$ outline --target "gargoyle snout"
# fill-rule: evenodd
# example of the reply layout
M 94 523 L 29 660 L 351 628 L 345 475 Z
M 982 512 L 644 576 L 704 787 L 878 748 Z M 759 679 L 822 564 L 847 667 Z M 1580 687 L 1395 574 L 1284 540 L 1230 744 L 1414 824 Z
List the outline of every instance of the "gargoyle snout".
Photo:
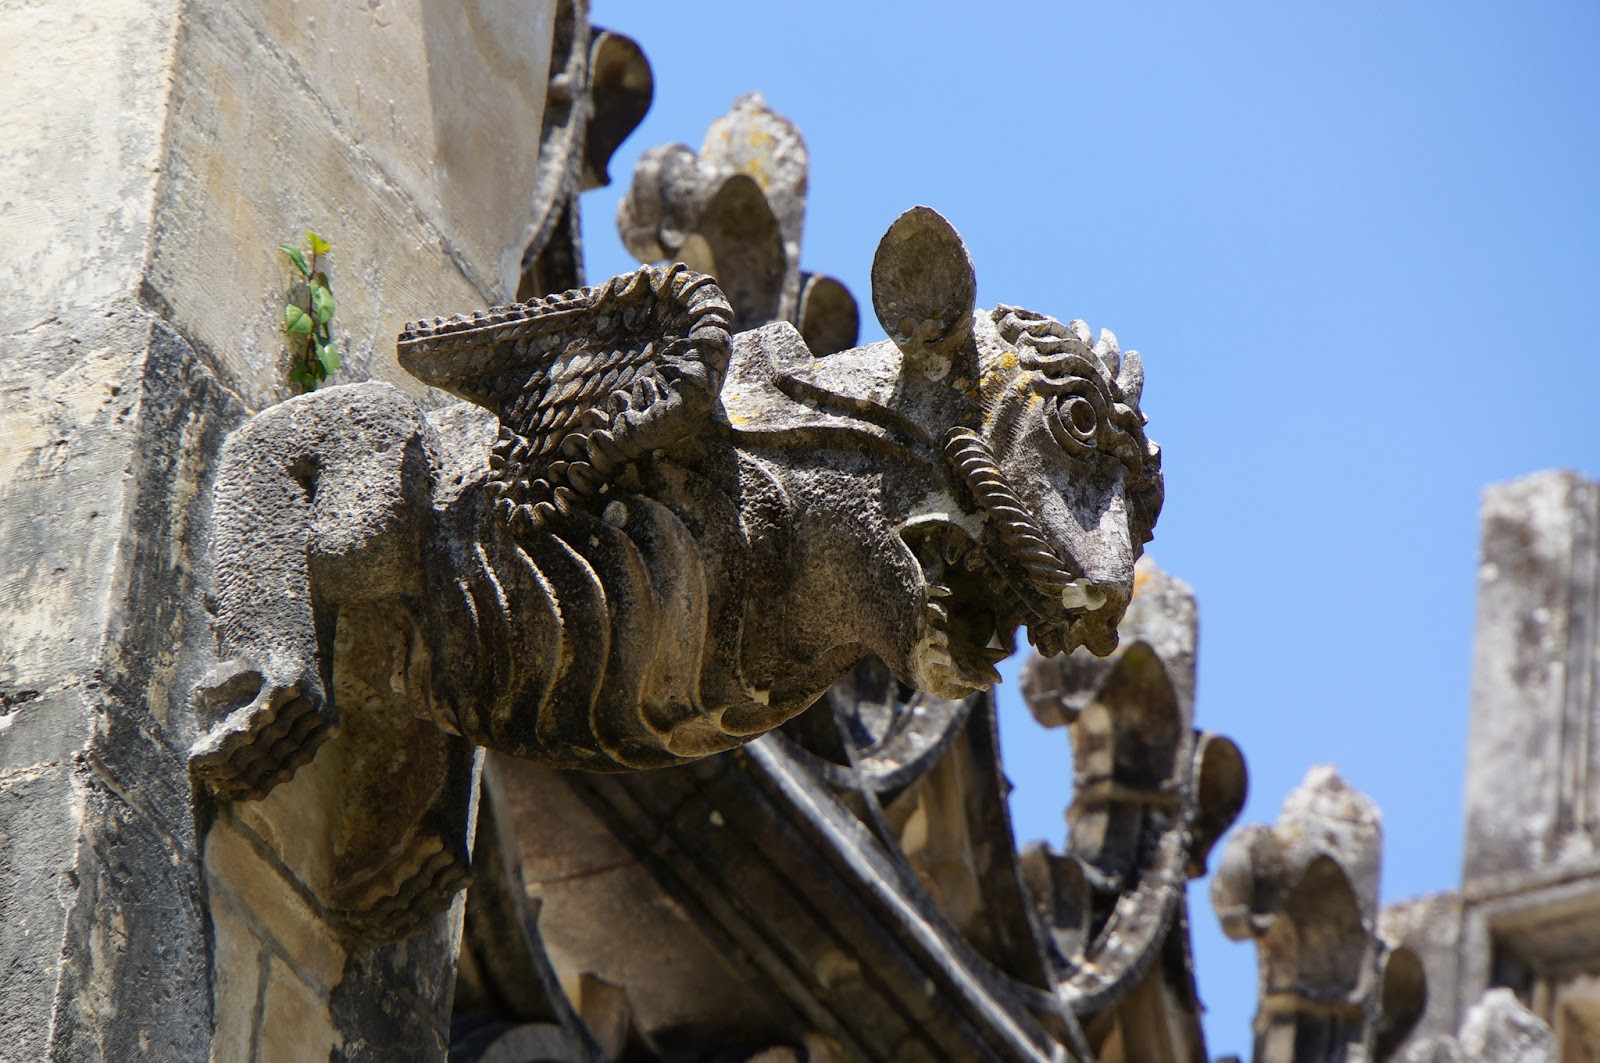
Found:
M 1081 615 L 1074 623 L 1082 645 L 1098 656 L 1106 656 L 1116 649 L 1118 642 L 1118 624 L 1126 609 L 1130 595 L 1121 585 L 1096 586 L 1096 591 L 1103 596 L 1103 604 L 1092 611 Z

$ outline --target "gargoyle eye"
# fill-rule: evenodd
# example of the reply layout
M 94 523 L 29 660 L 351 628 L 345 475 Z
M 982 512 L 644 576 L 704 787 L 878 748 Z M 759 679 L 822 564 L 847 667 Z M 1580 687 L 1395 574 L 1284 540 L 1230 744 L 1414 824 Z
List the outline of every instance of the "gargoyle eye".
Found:
M 1054 439 L 1070 456 L 1087 459 L 1096 452 L 1098 439 L 1104 418 L 1105 398 L 1091 380 L 1075 379 L 1061 382 L 1056 394 L 1046 401 L 1043 412 L 1045 424 Z
M 1092 405 L 1084 399 L 1075 397 L 1065 404 L 1064 417 L 1068 427 L 1074 436 L 1087 442 L 1092 440 L 1098 421 L 1097 415 Z

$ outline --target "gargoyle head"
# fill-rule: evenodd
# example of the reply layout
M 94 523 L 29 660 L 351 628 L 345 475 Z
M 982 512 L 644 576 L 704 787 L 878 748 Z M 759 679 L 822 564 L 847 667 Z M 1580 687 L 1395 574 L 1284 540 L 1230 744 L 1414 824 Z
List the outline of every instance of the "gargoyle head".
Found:
M 953 227 L 929 208 L 918 207 L 899 218 L 881 241 L 873 267 L 873 303 L 889 340 L 817 360 L 770 327 L 739 343 L 722 398 L 741 437 L 796 435 L 821 445 L 832 430 L 881 455 L 864 470 L 872 485 L 873 512 L 829 494 L 839 488 L 813 476 L 787 477 L 786 489 L 807 499 L 799 506 L 847 534 L 868 537 L 876 563 L 830 576 L 854 587 L 899 585 L 911 592 L 903 608 L 881 607 L 881 629 L 861 638 L 908 683 L 947 697 L 965 696 L 998 678 L 993 665 L 1013 651 L 1015 631 L 1024 624 L 1040 652 L 1051 654 L 1083 646 L 1103 655 L 1116 647 L 1116 628 L 1132 592 L 1133 566 L 1150 536 L 1163 499 L 1159 449 L 1146 438 L 1139 403 L 1143 372 L 1137 352 L 1122 354 L 1109 331 L 1096 342 L 1080 320 L 1069 324 L 1010 306 L 974 313 L 975 280 L 969 255 Z M 785 410 L 774 389 L 807 411 Z M 837 560 L 842 549 L 816 551 Z
M 954 429 L 947 436 L 946 455 L 985 517 L 984 555 L 1012 598 L 1012 615 L 1026 621 L 1033 644 L 1047 656 L 1083 645 L 1102 656 L 1117 646 L 1116 628 L 1131 593 L 1132 567 L 1152 535 L 1163 494 L 1159 447 L 1147 439 L 1138 403 L 1143 374 L 1137 352 L 1120 355 L 1115 337 L 1106 330 L 1092 347 L 1088 327 L 1078 320 L 1069 325 L 1016 307 L 999 306 L 977 332 L 990 357 L 980 359 L 981 425 L 976 429 Z
M 912 667 L 919 684 L 949 696 L 993 678 L 992 661 L 1012 649 L 1015 629 L 1025 623 L 1034 646 L 1047 655 L 1083 646 L 1101 655 L 1116 647 L 1118 623 L 1131 595 L 1134 563 L 1150 538 L 1163 499 L 1159 448 L 1146 438 L 1139 400 L 1144 375 L 1137 351 L 1123 355 L 1109 331 L 1093 342 L 1089 328 L 1006 305 L 974 315 L 972 264 L 956 232 L 932 210 L 917 207 L 897 220 L 883 240 L 874 267 L 874 303 L 881 322 L 903 355 L 904 393 L 945 389 L 944 406 L 953 424 L 942 435 L 947 477 L 956 481 L 957 513 L 927 507 L 911 515 L 902 533 L 917 554 L 931 598 L 929 636 Z

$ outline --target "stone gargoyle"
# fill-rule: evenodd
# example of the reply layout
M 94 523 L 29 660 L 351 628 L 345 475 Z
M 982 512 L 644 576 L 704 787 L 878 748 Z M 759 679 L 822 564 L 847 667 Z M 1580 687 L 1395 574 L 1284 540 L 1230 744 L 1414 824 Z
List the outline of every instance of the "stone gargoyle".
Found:
M 919 206 L 897 220 L 879 244 L 872 271 L 874 309 L 891 339 L 817 358 L 787 322 L 730 335 L 731 311 L 714 281 L 680 266 L 651 266 L 604 284 L 472 315 L 411 324 L 398 339 L 400 363 L 415 377 L 472 403 L 430 413 L 396 389 L 376 382 L 328 388 L 264 410 L 228 440 L 214 498 L 213 608 L 224 661 L 200 686 L 193 770 L 222 797 L 256 798 L 292 775 L 341 724 L 332 694 L 335 650 L 347 652 L 341 617 L 378 608 L 397 645 L 384 674 L 414 715 L 479 746 L 568 768 L 611 771 L 667 766 L 741 745 L 804 710 L 865 654 L 874 653 L 911 686 L 955 699 L 991 685 L 1022 624 L 1041 653 L 1110 649 L 1163 497 L 1158 448 L 1144 434 L 1141 361 L 1109 335 L 1008 306 L 976 314 L 973 265 L 957 233 L 936 212 Z

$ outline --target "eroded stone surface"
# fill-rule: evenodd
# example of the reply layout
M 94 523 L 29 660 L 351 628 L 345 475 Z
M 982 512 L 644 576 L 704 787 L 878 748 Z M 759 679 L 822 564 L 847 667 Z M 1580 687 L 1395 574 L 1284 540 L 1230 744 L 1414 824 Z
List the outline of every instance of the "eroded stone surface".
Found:
M 1414 950 L 1378 937 L 1377 903 L 1381 850 L 1381 821 L 1372 800 L 1348 786 L 1331 766 L 1317 766 L 1285 800 L 1277 825 L 1252 825 L 1231 836 L 1212 882 L 1212 901 L 1224 930 L 1232 939 L 1256 941 L 1260 976 L 1260 1002 L 1255 1022 L 1256 1059 L 1265 1063 L 1319 1060 L 1331 1062 L 1388 1057 L 1409 1035 L 1427 999 L 1426 968 Z
M 1159 462 L 1137 409 L 1138 359 L 1087 343 L 1072 326 L 1007 307 L 975 316 L 968 289 L 946 293 L 948 374 L 932 377 L 891 341 L 818 360 L 785 324 L 730 339 L 727 306 L 709 280 L 675 267 L 501 311 L 414 327 L 401 338 L 401 357 L 416 374 L 495 413 L 500 438 L 486 453 L 469 418 L 430 420 L 399 393 L 376 385 L 329 389 L 268 410 L 230 441 L 217 497 L 215 594 L 226 659 L 200 689 L 208 733 L 195 748 L 196 769 L 221 795 L 260 796 L 293 774 L 340 725 L 348 732 L 339 786 L 344 815 L 419 832 L 377 848 L 403 854 L 417 845 L 460 847 L 472 773 L 452 768 L 471 743 L 565 767 L 613 770 L 674 764 L 735 746 L 799 713 L 869 647 L 906 683 L 960 698 L 993 682 L 991 643 L 1008 644 L 1023 621 L 1041 647 L 1109 649 L 1132 585 L 1132 566 L 1160 506 Z M 907 254 L 876 295 L 904 301 L 918 276 L 915 256 L 960 240 L 939 216 L 919 208 L 892 227 L 879 259 Z M 429 742 L 442 743 L 438 763 L 401 770 L 411 799 L 382 780 L 401 752 L 413 760 Z M 330 656 L 317 634 L 336 618 L 341 633 L 361 616 L 363 634 Z M 432 724 L 395 721 L 374 729 L 367 722 L 390 698 Z M 442 879 L 405 910 L 436 912 L 455 887 Z M 350 757 L 374 750 L 367 798 L 360 797 Z M 418 849 L 417 881 L 434 875 L 431 852 Z M 357 861 L 335 879 L 378 873 Z M 356 645 L 370 661 L 352 672 Z
M 1550 1027 L 1520 1003 L 1512 990 L 1502 988 L 1489 991 L 1467 1011 L 1458 1036 L 1441 1036 L 1421 1040 L 1408 1048 L 1402 1058 L 1405 1063 L 1555 1063 L 1558 1057 L 1557 1040 Z M 1576 1052 L 1581 1047 L 1575 1042 L 1571 1046 Z
M 1593 810 L 1600 785 L 1594 744 L 1586 739 L 1594 727 L 1597 649 L 1597 591 L 1600 587 L 1600 485 L 1568 472 L 1546 472 L 1490 488 L 1485 492 L 1468 768 L 1469 778 L 1464 879 L 1595 858 L 1600 829 Z
M 618 229 L 628 250 L 643 262 L 680 261 L 717 278 L 734 312 L 734 327 L 740 331 L 781 319 L 795 325 L 814 354 L 828 355 L 854 345 L 860 328 L 856 300 L 838 280 L 799 269 L 809 159 L 804 141 L 794 124 L 768 107 L 759 92 L 738 99 L 729 113 L 713 122 L 698 153 L 679 143 L 646 150 L 637 162 L 630 191 L 618 208 Z M 924 255 L 921 266 L 928 269 L 932 262 Z
M 1552 1029 L 1563 1054 L 1593 1052 L 1597 1022 L 1590 974 L 1600 967 L 1600 937 L 1594 929 L 1600 905 L 1600 865 L 1596 852 L 1595 792 L 1595 679 L 1600 662 L 1596 607 L 1600 570 L 1600 486 L 1579 474 L 1551 469 L 1485 490 L 1466 792 L 1466 833 L 1462 886 L 1457 892 L 1396 905 L 1384 912 L 1385 933 L 1418 951 L 1428 972 L 1430 994 L 1416 1044 L 1446 1056 L 1467 1051 L 1455 1039 L 1468 1010 L 1490 986 L 1508 987 Z
M 97 309 L 136 293 L 153 228 L 155 174 L 160 167 L 167 116 L 165 80 L 171 65 L 180 5 L 172 0 L 114 0 L 95 4 L 10 3 L 0 10 L 0 97 L 6 101 L 0 121 L 7 149 L 0 154 L 0 205 L 10 226 L 27 237 L 12 243 L 0 259 L 0 334 L 10 334 Z

